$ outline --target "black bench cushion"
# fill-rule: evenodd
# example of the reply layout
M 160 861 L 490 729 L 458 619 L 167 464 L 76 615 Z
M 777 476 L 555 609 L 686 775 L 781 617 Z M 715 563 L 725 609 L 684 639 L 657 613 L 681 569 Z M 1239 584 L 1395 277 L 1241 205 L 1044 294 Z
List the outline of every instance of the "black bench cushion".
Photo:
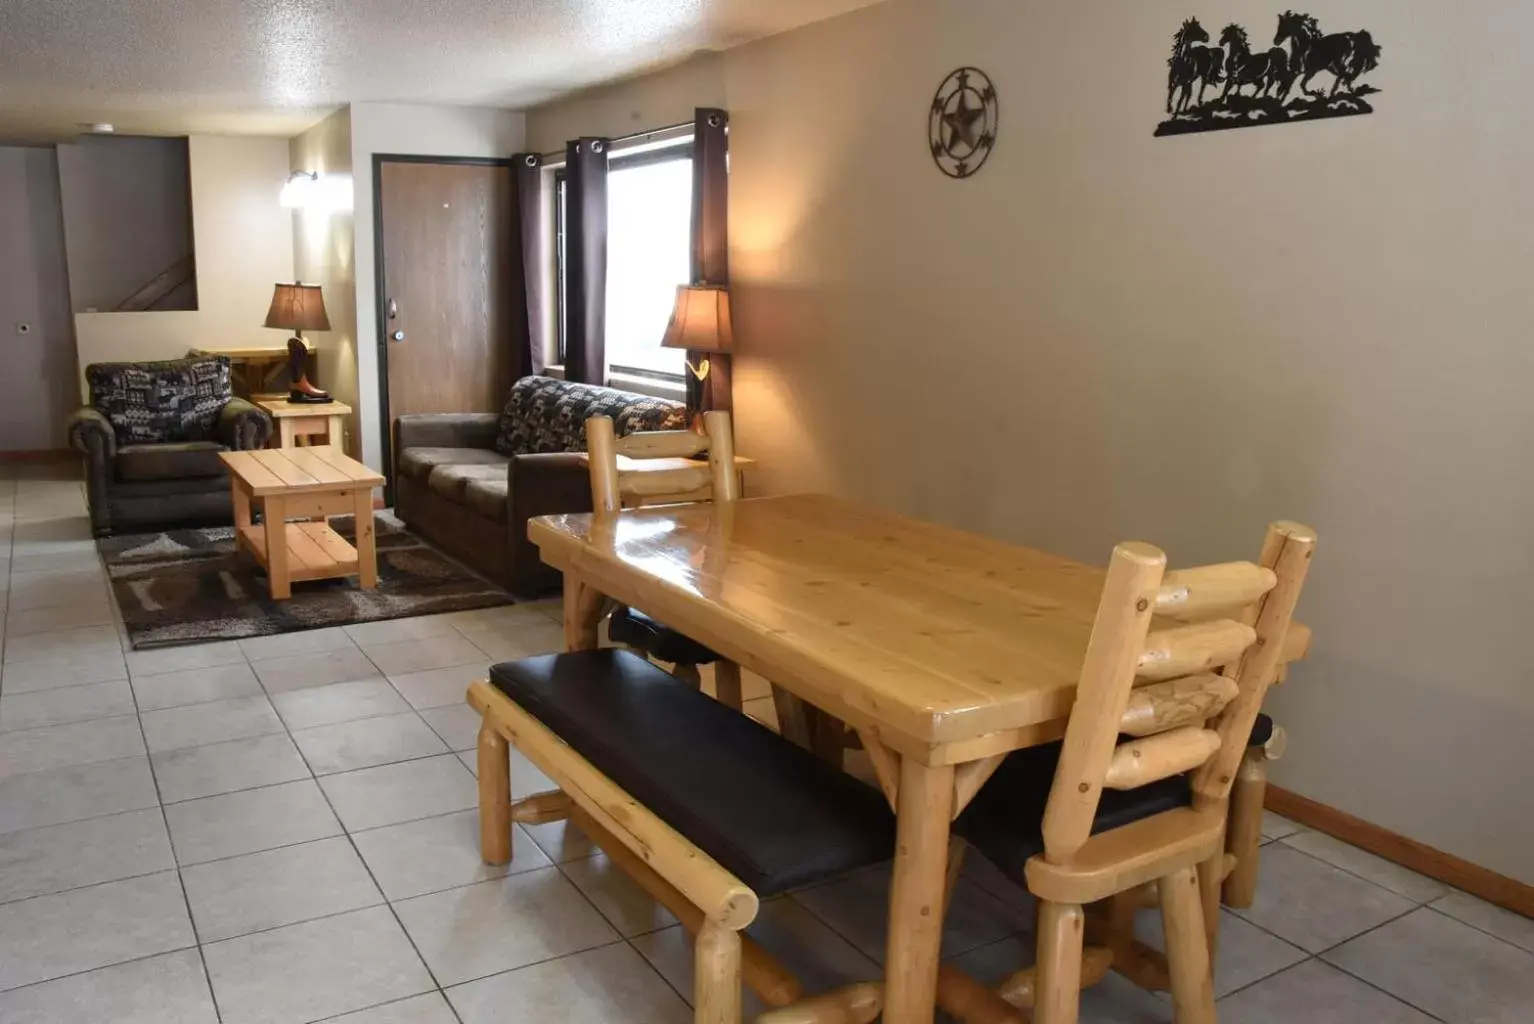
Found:
M 954 831 L 983 853 L 995 866 L 1020 878 L 1029 859 L 1045 850 L 1042 833 L 1043 817 L 1062 747 L 1058 742 L 1011 753 L 955 822 Z M 1094 835 L 1170 810 L 1191 806 L 1191 787 L 1187 776 L 1177 776 L 1131 791 L 1104 790 L 1092 828 Z
M 893 854 L 894 819 L 881 793 L 830 766 L 751 719 L 690 688 L 631 651 L 599 650 L 537 657 L 491 667 L 491 682 L 621 788 L 763 897 L 888 859 Z
M 678 664 L 699 665 L 712 663 L 720 657 L 709 648 L 643 613 L 627 607 L 619 607 L 609 619 L 609 636 L 613 642 L 642 651 L 657 659 Z

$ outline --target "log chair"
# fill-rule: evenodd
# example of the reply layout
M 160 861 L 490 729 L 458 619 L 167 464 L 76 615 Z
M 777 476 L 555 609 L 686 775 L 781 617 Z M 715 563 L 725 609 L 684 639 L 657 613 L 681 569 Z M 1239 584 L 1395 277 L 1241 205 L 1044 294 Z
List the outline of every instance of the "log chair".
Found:
M 612 418 L 603 415 L 586 420 L 587 456 L 595 514 L 609 515 L 626 506 L 704 501 L 733 501 L 740 497 L 740 477 L 734 470 L 734 442 L 728 413 L 704 417 L 704 434 L 688 430 L 634 432 L 618 438 Z M 608 618 L 609 639 L 657 661 L 672 664 L 671 673 L 696 688 L 702 688 L 700 666 L 713 665 L 716 699 L 738 711 L 744 706 L 739 666 L 699 642 L 637 610 L 619 604 Z M 711 468 L 717 463 L 728 470 L 716 477 Z M 699 465 L 696 459 L 708 454 L 710 466 Z
M 1010 753 L 955 822 L 955 833 L 1003 870 L 1020 874 L 1040 902 L 1036 965 L 1010 977 L 1001 988 L 1014 1008 L 1031 1004 L 1036 1024 L 1076 1024 L 1081 987 L 1100 977 L 1109 966 L 1145 986 L 1170 989 L 1177 1024 L 1213 1024 L 1212 951 L 1221 884 L 1239 861 L 1224 852 L 1229 799 L 1265 694 L 1281 668 L 1292 615 L 1313 554 L 1315 534 L 1297 523 L 1272 524 L 1258 561 L 1167 572 L 1165 554 L 1150 545 L 1126 542 L 1114 551 L 1063 742 Z M 969 1024 L 1009 1024 L 1016 1019 L 979 995 L 980 985 L 949 966 L 943 969 L 938 992 L 939 1006 Z M 1154 884 L 1167 940 L 1164 958 L 1132 940 L 1133 919 L 1146 884 Z
M 704 414 L 704 434 L 683 430 L 636 432 L 617 438 L 613 421 L 606 416 L 591 417 L 585 423 L 594 515 L 612 515 L 624 507 L 703 501 L 730 502 L 741 497 L 740 475 L 735 470 L 735 446 L 729 413 L 718 411 Z M 702 686 L 701 665 L 712 665 L 716 700 L 740 711 L 744 707 L 743 683 L 739 665 L 635 608 L 616 606 L 608 619 L 609 639 L 659 662 L 672 664 L 671 673 L 698 689 Z M 775 684 L 772 691 L 780 734 L 839 768 L 843 763 L 845 725 Z M 703 467 L 695 460 L 706 453 L 710 465 Z

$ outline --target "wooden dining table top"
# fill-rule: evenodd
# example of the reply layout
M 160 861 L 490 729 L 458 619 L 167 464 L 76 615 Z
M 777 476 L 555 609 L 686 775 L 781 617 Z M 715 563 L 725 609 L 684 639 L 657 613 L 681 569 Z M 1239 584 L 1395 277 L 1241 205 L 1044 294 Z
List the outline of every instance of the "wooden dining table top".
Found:
M 541 517 L 530 524 L 529 536 L 553 565 L 571 565 L 602 589 L 743 660 L 747 667 L 766 650 L 771 668 L 790 667 L 804 687 L 872 724 L 885 725 L 927 743 L 949 742 L 1063 718 L 1069 711 L 1101 590 L 1104 571 L 1056 555 L 917 520 L 824 494 L 632 509 L 605 520 L 582 513 Z
M 614 517 L 566 513 L 532 519 L 528 535 L 549 564 L 572 570 L 607 594 L 657 617 L 855 725 L 871 726 L 934 747 L 1063 721 L 1069 713 L 1103 584 L 1104 570 L 1046 552 L 894 514 L 866 504 L 826 495 L 808 494 L 626 510 Z

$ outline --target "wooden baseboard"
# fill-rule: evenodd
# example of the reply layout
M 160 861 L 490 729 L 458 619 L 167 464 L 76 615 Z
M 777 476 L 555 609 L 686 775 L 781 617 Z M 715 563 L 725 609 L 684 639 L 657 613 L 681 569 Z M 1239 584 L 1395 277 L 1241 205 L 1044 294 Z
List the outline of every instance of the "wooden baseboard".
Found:
M 1337 809 L 1276 786 L 1269 785 L 1265 801 L 1266 808 L 1300 824 L 1344 841 L 1369 852 L 1524 916 L 1534 917 L 1534 887 L 1370 823 Z
M 68 463 L 80 459 L 79 454 L 69 449 L 62 450 L 40 450 L 0 451 L 0 464 L 9 463 L 42 464 Z

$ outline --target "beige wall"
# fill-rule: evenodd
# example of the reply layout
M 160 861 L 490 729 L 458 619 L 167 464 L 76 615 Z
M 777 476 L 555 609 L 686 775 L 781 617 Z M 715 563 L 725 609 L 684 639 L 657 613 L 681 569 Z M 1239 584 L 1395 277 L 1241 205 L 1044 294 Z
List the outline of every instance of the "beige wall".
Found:
M 306 334 L 316 348 L 318 385 L 355 410 L 346 427 L 346 450 L 355 457 L 361 450 L 357 365 L 357 311 L 354 236 L 355 215 L 352 209 L 293 211 L 294 270 L 297 280 L 321 286 L 332 330 Z M 351 177 L 351 108 L 344 108 L 289 142 L 291 170 L 316 171 L 328 177 Z
M 80 367 L 92 362 L 176 358 L 192 347 L 221 348 L 282 344 L 285 334 L 262 326 L 275 283 L 294 279 L 293 217 L 278 205 L 278 194 L 289 170 L 288 140 L 262 137 L 193 136 L 188 139 L 199 306 L 196 311 L 76 314 L 75 322 Z
M 1527 130 L 1527 70 L 1506 42 L 1534 34 L 1534 7 L 1355 1 L 1314 11 L 1329 29 L 1368 27 L 1385 48 L 1373 117 L 1159 140 L 1169 36 L 1189 10 L 1173 3 L 1055 4 L 1009 0 L 894 0 L 529 116 L 530 147 L 547 151 L 580 133 L 615 133 L 686 118 L 695 104 L 722 104 L 732 111 L 731 255 L 737 320 L 736 400 L 742 449 L 763 461 L 759 490 L 829 488 L 935 520 L 1101 562 L 1115 541 L 1136 536 L 1164 545 L 1177 563 L 1253 555 L 1270 517 L 1313 523 L 1323 542 L 1301 612 L 1318 636 L 1313 657 L 1271 701 L 1293 739 L 1276 779 L 1307 795 L 1527 882 L 1534 882 L 1534 817 L 1520 812 L 1534 771 L 1523 584 L 1534 554 L 1526 521 L 1534 496 L 1530 459 L 1534 238 L 1534 138 Z M 963 63 L 987 69 L 1000 89 L 1001 137 L 993 159 L 973 180 L 949 181 L 934 168 L 925 146 L 925 116 L 936 83 Z M 1277 9 L 1242 0 L 1219 10 L 1263 39 Z
M 282 344 L 285 333 L 262 327 L 277 282 L 293 280 L 292 217 L 278 203 L 278 193 L 289 172 L 288 142 L 284 139 L 193 136 L 189 139 L 200 310 L 212 313 L 208 326 L 226 339 L 220 344 Z
M 382 411 L 379 399 L 379 382 L 374 240 L 373 157 L 378 154 L 490 157 L 506 157 L 523 147 L 524 119 L 522 113 L 488 108 L 368 103 L 351 105 L 352 166 L 355 170 L 355 235 L 357 374 L 361 415 L 363 460 L 375 468 L 382 468 Z

